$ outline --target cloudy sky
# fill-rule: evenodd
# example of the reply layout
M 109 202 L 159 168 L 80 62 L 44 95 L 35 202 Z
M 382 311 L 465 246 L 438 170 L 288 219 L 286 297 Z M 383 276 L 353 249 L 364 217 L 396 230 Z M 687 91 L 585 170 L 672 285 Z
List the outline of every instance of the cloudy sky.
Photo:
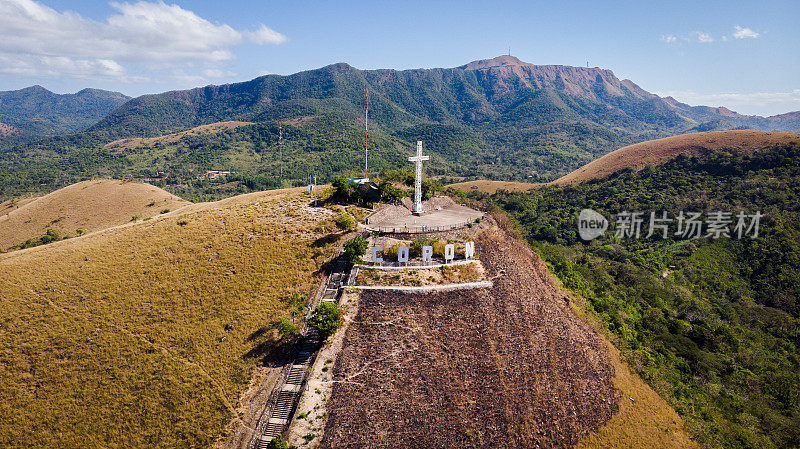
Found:
M 0 0 L 0 91 L 38 84 L 61 94 L 92 86 L 133 95 L 247 80 L 266 73 L 288 74 L 343 61 L 361 69 L 451 67 L 509 52 L 527 62 L 539 64 L 590 65 L 611 69 L 621 78 L 629 78 L 648 91 L 696 105 L 726 106 L 741 113 L 767 115 L 800 110 L 800 29 L 796 22 L 800 9 L 798 0 L 699 2 L 584 1 L 542 2 L 528 0 L 488 2 L 422 1 L 362 1 L 340 2 L 312 1 L 177 1 Z

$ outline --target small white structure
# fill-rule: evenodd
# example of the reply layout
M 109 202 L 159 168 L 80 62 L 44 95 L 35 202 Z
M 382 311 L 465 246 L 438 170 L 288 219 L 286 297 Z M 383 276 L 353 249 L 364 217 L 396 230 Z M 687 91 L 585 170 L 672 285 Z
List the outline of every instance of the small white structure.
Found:
M 422 174 L 422 161 L 430 160 L 430 156 L 422 156 L 422 141 L 417 141 L 417 151 L 416 156 L 410 157 L 407 159 L 416 164 L 415 176 L 415 183 L 414 202 L 412 208 L 412 213 L 418 214 L 422 213 L 422 192 L 421 188 Z

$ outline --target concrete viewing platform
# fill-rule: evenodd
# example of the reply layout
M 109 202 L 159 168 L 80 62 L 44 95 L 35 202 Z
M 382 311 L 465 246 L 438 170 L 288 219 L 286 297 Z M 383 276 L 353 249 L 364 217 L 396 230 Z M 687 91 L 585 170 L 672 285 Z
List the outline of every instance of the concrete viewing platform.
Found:
M 436 197 L 422 203 L 422 212 L 418 214 L 412 212 L 412 203 L 407 199 L 399 204 L 385 205 L 366 218 L 365 225 L 366 230 L 371 232 L 412 234 L 445 231 L 464 227 L 482 217 L 484 213 L 456 203 L 449 197 Z

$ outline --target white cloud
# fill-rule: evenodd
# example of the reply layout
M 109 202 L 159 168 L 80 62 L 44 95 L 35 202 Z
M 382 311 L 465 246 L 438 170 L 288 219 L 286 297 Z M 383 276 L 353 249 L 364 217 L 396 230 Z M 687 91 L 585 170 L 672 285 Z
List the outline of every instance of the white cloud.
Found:
M 662 35 L 660 39 L 662 41 L 668 43 L 673 43 L 677 41 L 677 37 L 673 35 Z
M 107 59 L 79 59 L 62 56 L 21 55 L 17 54 L 12 55 L 0 53 L 0 73 L 22 76 L 32 76 L 56 77 L 65 76 L 75 78 L 98 80 L 130 80 L 126 75 L 125 68 L 115 61 Z
M 286 42 L 286 37 L 262 24 L 254 31 L 239 31 L 225 24 L 215 24 L 175 4 L 141 1 L 134 3 L 113 2 L 109 4 L 117 11 L 103 22 L 93 20 L 71 11 L 60 12 L 33 0 L 0 0 L 0 55 L 21 59 L 12 66 L 21 67 L 28 73 L 57 77 L 59 69 L 66 69 L 60 76 L 87 77 L 96 74 L 109 77 L 124 77 L 125 70 L 121 64 L 157 64 L 163 66 L 216 65 L 236 58 L 231 48 L 248 40 L 260 45 Z M 8 73 L 13 67 L 0 70 Z
M 209 78 L 223 78 L 228 77 L 228 78 L 237 76 L 238 74 L 234 72 L 229 70 L 213 69 L 207 69 L 203 71 L 203 75 Z
M 270 44 L 279 44 L 288 41 L 287 37 L 261 24 L 260 28 L 254 31 L 245 33 L 249 40 L 259 45 Z
M 708 33 L 698 31 L 693 33 L 699 43 L 709 43 L 714 42 L 714 38 Z
M 735 28 L 735 32 L 733 33 L 733 37 L 737 39 L 754 38 L 752 39 L 759 38 L 760 34 L 749 28 L 737 25 L 733 28 Z

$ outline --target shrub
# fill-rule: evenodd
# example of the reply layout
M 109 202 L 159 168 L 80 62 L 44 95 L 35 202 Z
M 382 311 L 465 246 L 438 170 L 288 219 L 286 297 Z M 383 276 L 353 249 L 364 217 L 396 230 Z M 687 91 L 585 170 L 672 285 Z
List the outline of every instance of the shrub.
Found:
M 348 260 L 352 263 L 361 263 L 362 261 L 361 257 L 365 254 L 368 246 L 367 241 L 361 237 L 358 236 L 344 243 L 344 253 Z
M 339 229 L 347 231 L 353 229 L 355 225 L 355 221 L 352 215 L 348 213 L 343 213 L 335 218 L 335 224 Z
M 292 445 L 291 446 L 285 441 L 284 441 L 280 435 L 276 435 L 265 448 L 270 449 L 296 449 L 296 446 Z
M 389 246 L 384 248 L 383 251 L 384 257 L 389 259 L 390 260 L 397 260 L 398 254 L 398 250 L 400 246 L 406 246 L 404 245 L 397 244 L 395 245 Z
M 163 214 L 167 214 L 166 213 L 170 212 L 170 209 L 164 209 L 159 213 Z
M 276 327 L 280 335 L 281 339 L 287 340 L 296 336 L 299 334 L 298 328 L 288 319 L 284 317 L 280 319 Z
M 60 240 L 60 238 L 59 234 L 55 231 L 51 229 L 48 229 L 45 235 L 44 235 L 40 238 L 41 244 L 46 244 L 51 243 L 51 242 Z
M 180 226 L 184 226 L 188 224 L 189 223 L 185 220 L 180 220 L 176 223 Z
M 293 292 L 290 296 L 288 300 L 288 305 L 292 313 L 294 314 L 303 312 L 305 307 L 305 303 L 307 299 L 307 296 L 303 294 L 297 292 Z
M 322 340 L 326 339 L 335 333 L 342 323 L 342 310 L 335 302 L 323 302 L 314 309 L 311 317 L 308 322 L 310 326 L 317 330 Z

